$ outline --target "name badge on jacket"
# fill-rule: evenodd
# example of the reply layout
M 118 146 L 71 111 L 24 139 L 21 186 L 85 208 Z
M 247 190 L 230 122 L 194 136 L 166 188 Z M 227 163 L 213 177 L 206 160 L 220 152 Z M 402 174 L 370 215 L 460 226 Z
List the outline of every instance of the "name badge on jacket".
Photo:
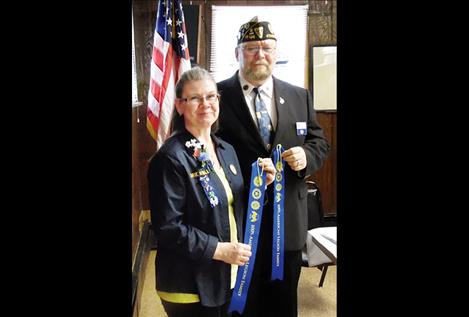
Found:
M 306 132 L 306 122 L 296 122 L 296 131 L 297 135 L 304 135 L 308 134 Z

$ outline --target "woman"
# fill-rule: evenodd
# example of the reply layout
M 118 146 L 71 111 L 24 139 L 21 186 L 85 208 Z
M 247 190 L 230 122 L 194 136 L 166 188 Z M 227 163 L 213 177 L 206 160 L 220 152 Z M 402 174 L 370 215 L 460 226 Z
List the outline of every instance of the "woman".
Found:
M 219 113 L 219 97 L 215 81 L 206 70 L 197 67 L 183 73 L 176 86 L 175 112 L 173 116 L 173 133 L 151 160 L 148 172 L 152 223 L 158 240 L 158 247 L 156 259 L 156 284 L 157 292 L 169 317 L 225 316 L 236 280 L 237 267 L 245 264 L 251 255 L 250 246 L 242 243 L 242 227 L 245 204 L 243 193 L 243 180 L 238 160 L 233 147 L 213 134 L 216 126 Z M 267 185 L 273 181 L 275 171 L 271 158 L 261 159 L 259 165 L 267 174 Z

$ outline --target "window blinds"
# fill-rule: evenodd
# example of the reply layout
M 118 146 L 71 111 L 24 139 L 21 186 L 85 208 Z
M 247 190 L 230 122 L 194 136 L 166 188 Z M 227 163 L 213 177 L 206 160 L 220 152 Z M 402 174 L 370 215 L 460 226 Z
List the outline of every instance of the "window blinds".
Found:
M 237 44 L 237 34 L 240 26 L 248 21 L 257 14 L 259 21 L 269 21 L 277 38 L 277 64 L 274 69 L 274 76 L 295 85 L 307 88 L 305 81 L 307 68 L 307 19 L 308 5 L 294 6 L 214 6 L 212 8 L 212 23 L 211 42 L 210 63 L 209 70 L 217 82 L 232 76 L 239 67 L 235 57 L 235 48 Z

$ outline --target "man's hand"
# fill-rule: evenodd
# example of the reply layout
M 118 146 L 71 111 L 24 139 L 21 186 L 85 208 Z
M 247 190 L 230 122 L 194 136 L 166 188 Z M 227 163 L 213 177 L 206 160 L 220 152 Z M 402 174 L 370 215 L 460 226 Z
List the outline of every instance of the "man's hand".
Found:
M 307 165 L 306 155 L 304 149 L 300 146 L 296 146 L 287 150 L 282 153 L 282 158 L 286 161 L 293 171 L 299 171 L 305 168 Z

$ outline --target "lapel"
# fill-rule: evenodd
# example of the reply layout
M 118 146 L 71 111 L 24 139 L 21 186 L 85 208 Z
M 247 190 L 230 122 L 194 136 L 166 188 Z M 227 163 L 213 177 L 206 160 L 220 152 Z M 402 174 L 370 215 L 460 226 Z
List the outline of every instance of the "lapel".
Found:
M 228 215 L 222 212 L 221 206 L 227 206 L 228 201 L 224 187 L 216 172 L 212 171 L 209 175 L 211 182 L 210 182 L 213 187 L 215 193 L 219 200 L 219 204 L 213 207 L 213 211 L 211 210 L 208 212 L 212 213 L 214 218 L 213 221 L 217 230 L 219 240 L 223 241 L 224 239 L 222 233 L 227 224 L 229 224 Z M 186 142 L 193 140 L 199 141 L 190 132 L 185 129 L 179 135 L 180 140 L 186 149 L 187 153 L 191 156 L 191 161 L 198 167 L 190 172 L 194 172 L 199 169 L 199 163 L 197 159 L 193 155 L 194 151 L 193 147 L 187 147 Z M 212 133 L 212 140 L 215 142 L 217 150 L 223 148 L 223 145 L 219 146 L 219 141 Z M 203 199 L 207 199 L 204 190 L 200 185 L 199 189 Z M 201 181 L 198 178 L 194 181 L 199 182 Z M 219 157 L 222 155 L 218 155 Z
M 284 135 L 288 128 L 287 124 L 290 120 L 289 119 L 289 115 L 288 110 L 291 105 L 289 105 L 289 99 L 285 96 L 287 95 L 283 85 L 273 76 L 273 85 L 275 100 L 275 105 L 277 112 L 277 125 L 276 130 L 274 136 L 273 145 L 279 144 L 281 140 L 281 136 Z
M 230 185 L 236 183 L 233 177 L 237 177 L 232 173 L 232 167 L 236 169 L 235 165 L 235 160 L 234 153 L 226 149 L 221 142 L 219 138 L 212 134 L 212 139 L 216 145 L 216 149 L 219 161 L 224 171 L 225 176 L 231 188 L 234 200 L 234 211 L 236 219 L 242 223 L 243 215 L 243 206 L 239 206 L 239 208 L 236 208 L 237 204 L 241 201 L 240 193 L 237 191 L 236 187 Z M 241 170 L 236 170 L 237 174 L 241 178 Z
M 225 175 L 229 183 L 230 181 L 231 183 L 231 174 L 227 171 L 229 170 L 229 166 L 231 162 L 227 162 L 228 158 L 227 157 L 228 154 L 225 148 L 220 142 L 218 138 L 213 134 L 212 135 L 212 140 L 214 141 L 216 148 L 218 159 L 222 167 L 225 172 Z
M 257 141 L 261 147 L 263 145 L 263 141 L 250 113 L 250 111 L 245 99 L 242 88 L 238 79 L 238 70 L 232 78 L 231 76 L 229 85 L 234 89 L 227 89 L 227 92 L 225 94 L 227 102 L 226 100 L 225 104 L 230 101 L 230 105 L 233 111 L 238 118 L 241 123 L 251 135 L 253 139 Z
M 212 139 L 215 144 L 217 153 L 218 159 L 224 171 L 225 177 L 230 185 L 233 181 L 232 177 L 233 177 L 232 173 L 231 168 L 230 166 L 234 166 L 234 158 L 232 154 L 228 151 L 226 149 L 222 143 L 221 143 L 219 138 L 212 134 Z M 232 187 L 232 192 L 234 197 L 236 198 L 236 194 Z M 220 184 L 222 185 L 221 182 L 220 180 Z

